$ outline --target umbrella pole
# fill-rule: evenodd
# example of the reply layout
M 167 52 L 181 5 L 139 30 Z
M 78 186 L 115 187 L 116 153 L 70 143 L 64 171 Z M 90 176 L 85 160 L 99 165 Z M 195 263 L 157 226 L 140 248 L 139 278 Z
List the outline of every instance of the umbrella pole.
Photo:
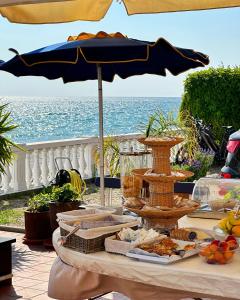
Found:
M 98 86 L 98 96 L 99 116 L 99 138 L 100 158 L 100 197 L 101 205 L 104 206 L 105 206 L 105 202 L 104 185 L 104 147 L 103 128 L 103 102 L 102 83 L 102 69 L 100 64 L 97 64 L 97 68 Z

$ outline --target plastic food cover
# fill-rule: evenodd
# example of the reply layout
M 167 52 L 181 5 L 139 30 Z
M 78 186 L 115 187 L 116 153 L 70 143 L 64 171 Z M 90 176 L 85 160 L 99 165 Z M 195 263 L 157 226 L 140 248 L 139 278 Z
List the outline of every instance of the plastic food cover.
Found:
M 228 208 L 232 209 L 238 203 L 240 204 L 240 179 L 223 179 L 217 178 L 205 177 L 199 179 L 196 183 L 193 191 L 192 198 L 193 200 L 198 201 L 202 203 L 206 203 L 214 210 L 219 210 L 223 208 Z

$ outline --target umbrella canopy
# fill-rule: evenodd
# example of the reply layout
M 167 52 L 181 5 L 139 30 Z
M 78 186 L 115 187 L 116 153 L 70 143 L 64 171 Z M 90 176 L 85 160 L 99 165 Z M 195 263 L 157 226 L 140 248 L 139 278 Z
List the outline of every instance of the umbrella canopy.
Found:
M 7 62 L 0 61 L 0 70 L 6 71 L 18 76 L 43 76 L 49 79 L 53 79 L 62 78 L 65 83 L 69 82 L 91 80 L 98 79 L 99 101 L 99 125 L 100 147 L 100 178 L 101 196 L 102 204 L 104 204 L 104 189 L 103 128 L 102 87 L 102 79 L 109 82 L 113 81 L 115 74 L 124 79 L 133 75 L 152 74 L 165 76 L 167 70 L 174 75 L 178 74 L 193 68 L 202 67 L 209 63 L 208 56 L 202 53 L 173 46 L 162 37 L 155 42 L 151 42 L 128 38 L 120 33 L 110 34 L 104 32 L 100 32 L 95 35 L 86 33 L 82 33 L 77 36 L 70 36 L 67 42 L 65 42 L 41 48 L 25 54 L 19 55 L 15 49 L 9 49 L 15 52 L 16 56 Z
M 177 75 L 192 68 L 202 67 L 209 63 L 208 56 L 190 49 L 185 49 L 173 46 L 163 38 L 159 38 L 156 42 L 151 42 L 128 38 L 120 33 L 110 34 L 104 32 L 100 32 L 95 35 L 83 33 L 77 36 L 70 36 L 66 42 L 44 47 L 25 54 L 19 55 L 16 50 L 12 49 L 17 55 L 9 61 L 0 63 L 0 69 L 11 73 L 17 76 L 26 76 L 30 75 L 37 76 L 43 76 L 49 79 L 56 79 L 61 77 L 65 83 L 77 81 L 94 80 L 98 78 L 96 64 L 102 64 L 102 80 L 112 82 L 115 74 L 124 79 L 130 76 L 146 74 L 166 75 L 166 70 L 170 71 L 173 75 Z
M 99 21 L 104 17 L 112 3 L 112 0 L 0 0 L 0 14 L 11 22 L 35 24 L 69 22 L 78 20 Z M 195 10 L 234 7 L 240 6 L 240 0 L 120 0 L 124 5 L 127 11 L 128 15 L 153 13 L 170 12 Z

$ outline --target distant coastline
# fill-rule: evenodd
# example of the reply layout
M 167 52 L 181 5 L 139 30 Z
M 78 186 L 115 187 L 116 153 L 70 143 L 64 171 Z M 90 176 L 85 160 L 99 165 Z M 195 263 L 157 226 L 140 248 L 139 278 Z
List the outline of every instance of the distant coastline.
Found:
M 9 136 L 14 142 L 21 143 L 26 143 L 55 140 L 76 138 L 86 136 L 98 136 L 98 102 L 96 97 L 17 97 L 1 97 L 1 103 L 10 103 L 8 108 L 12 113 L 13 122 L 20 126 Z M 177 114 L 181 101 L 181 97 L 104 97 L 104 129 L 105 135 L 130 133 L 139 132 L 151 113 L 159 109 L 167 111 L 171 111 Z

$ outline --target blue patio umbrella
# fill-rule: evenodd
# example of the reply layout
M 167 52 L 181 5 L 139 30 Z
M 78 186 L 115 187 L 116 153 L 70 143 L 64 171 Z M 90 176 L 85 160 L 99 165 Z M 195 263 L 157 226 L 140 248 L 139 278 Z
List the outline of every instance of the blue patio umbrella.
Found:
M 150 74 L 166 76 L 166 69 L 173 75 L 177 75 L 192 68 L 203 67 L 209 63 L 209 59 L 207 55 L 190 49 L 186 49 L 172 46 L 169 42 L 160 37 L 156 42 L 151 42 L 128 38 L 120 33 L 110 34 L 104 32 L 100 32 L 95 35 L 86 33 L 82 33 L 77 36 L 70 36 L 66 42 L 61 43 L 48 46 L 20 55 L 15 49 L 9 49 L 17 55 L 7 62 L 0 61 L 0 70 L 6 71 L 17 76 L 43 76 L 49 79 L 55 79 L 62 78 L 64 83 L 77 81 L 94 80 L 98 79 L 99 119 L 100 170 L 100 180 L 101 202 L 104 206 L 104 169 L 103 146 L 103 107 L 102 80 L 112 82 L 116 74 L 123 79 L 136 75 Z

